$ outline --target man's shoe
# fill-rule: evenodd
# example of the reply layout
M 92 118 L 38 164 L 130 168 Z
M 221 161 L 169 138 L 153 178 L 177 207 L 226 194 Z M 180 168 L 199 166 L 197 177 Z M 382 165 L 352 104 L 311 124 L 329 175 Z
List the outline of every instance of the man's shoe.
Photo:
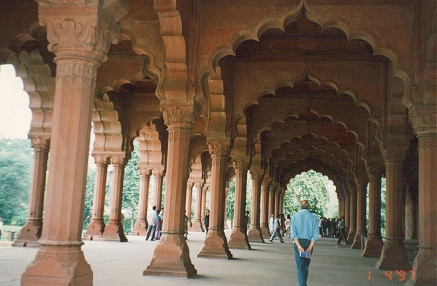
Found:
M 283 239 L 282 241 L 281 239 L 281 243 L 284 243 Z
M 270 240 L 270 242 L 273 242 L 273 240 Z

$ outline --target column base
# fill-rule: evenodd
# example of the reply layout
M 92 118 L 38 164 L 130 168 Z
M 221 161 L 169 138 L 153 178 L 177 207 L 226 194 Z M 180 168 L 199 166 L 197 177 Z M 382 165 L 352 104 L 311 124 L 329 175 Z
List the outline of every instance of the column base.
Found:
M 261 234 L 263 239 L 269 239 L 270 237 L 270 233 L 268 227 L 261 227 Z
M 128 240 L 125 235 L 124 232 L 123 227 L 119 221 L 109 221 L 105 228 L 104 233 L 103 231 L 102 235 L 97 239 L 107 241 L 112 241 L 127 242 Z
M 406 251 L 403 245 L 402 239 L 386 239 L 386 240 L 382 249 L 381 255 L 379 260 L 376 264 L 376 268 L 380 270 L 403 270 L 408 271 L 412 269 L 410 264 L 408 261 Z
M 437 285 L 437 271 L 436 273 L 437 265 L 437 249 L 432 247 L 427 247 L 419 245 L 417 254 L 414 260 L 412 274 L 415 277 L 409 277 L 411 278 L 406 285 Z
M 81 246 L 52 246 L 42 245 L 35 258 L 26 269 L 21 278 L 21 285 L 89 285 L 93 285 L 93 273 L 90 266 L 85 259 L 80 247 Z
M 356 231 L 354 230 L 349 230 L 347 237 L 347 244 L 351 244 L 350 245 L 354 242 L 355 234 Z
M 141 236 L 145 236 L 147 232 L 147 224 L 146 219 L 137 219 L 136 223 L 135 223 L 134 227 L 131 231 L 130 234 L 133 235 Z
M 244 229 L 234 228 L 230 236 L 230 238 L 228 242 L 228 246 L 229 248 L 238 249 L 246 249 L 251 250 L 251 247 L 249 243 L 247 234 L 246 233 L 246 229 Z
M 163 233 L 163 234 L 159 242 L 155 248 L 153 258 L 149 266 L 143 272 L 143 276 L 165 276 L 189 278 L 197 275 L 197 271 L 192 264 L 189 254 L 189 249 L 183 236 L 183 234 L 169 234 Z
M 190 229 L 191 231 L 198 232 L 203 232 L 205 231 L 203 227 L 203 225 L 200 220 L 201 219 L 195 219 L 191 228 Z
M 255 242 L 264 243 L 264 240 L 262 236 L 261 230 L 256 228 L 251 228 L 248 233 L 248 241 L 251 242 Z
M 354 239 L 351 247 L 353 249 L 361 249 L 362 247 L 362 238 L 361 236 L 365 234 L 363 233 L 359 230 L 358 229 L 355 233 Z
M 363 253 L 362 252 L 361 256 L 366 257 L 371 257 L 376 258 L 381 256 L 381 252 L 384 244 L 383 243 L 382 238 L 380 234 L 373 233 L 369 233 L 367 237 L 366 242 Z
M 38 219 L 28 219 L 26 223 L 22 228 L 17 238 L 12 244 L 11 246 L 16 247 L 39 247 L 39 243 L 37 242 L 40 236 L 41 236 L 42 226 L 42 220 Z
M 227 240 L 225 235 L 223 229 L 218 230 L 216 229 L 209 229 L 208 234 L 205 240 L 203 249 L 201 251 L 197 256 L 198 257 L 214 258 L 231 259 L 233 258 L 231 253 L 227 244 Z
M 103 219 L 92 219 L 89 225 L 88 226 L 86 231 L 82 238 L 84 240 L 92 240 L 96 237 L 98 237 L 103 233 L 105 229 L 105 225 Z

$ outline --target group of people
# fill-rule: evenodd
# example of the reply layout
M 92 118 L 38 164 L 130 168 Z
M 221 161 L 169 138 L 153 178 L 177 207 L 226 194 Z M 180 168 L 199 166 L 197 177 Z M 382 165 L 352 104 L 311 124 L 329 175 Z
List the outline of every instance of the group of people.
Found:
M 162 230 L 162 224 L 164 212 L 164 209 L 159 210 L 158 211 L 156 206 L 153 206 L 147 217 L 148 226 L 146 234 L 146 241 L 149 240 L 149 236 L 151 241 L 158 240 L 161 238 Z
M 327 218 L 323 217 L 319 219 L 319 235 L 322 237 L 327 237 L 338 238 L 338 244 L 340 245 L 342 240 L 343 240 L 347 243 L 347 239 L 346 232 L 347 234 L 347 229 L 344 223 L 344 218 L 334 219 L 336 218 Z
M 275 218 L 273 214 L 272 213 L 269 221 L 270 241 L 271 242 L 273 242 L 273 239 L 277 238 L 282 242 L 284 242 L 282 237 L 290 237 L 290 219 L 291 221 L 290 215 L 287 215 L 287 218 L 285 218 L 284 214 L 280 214 Z

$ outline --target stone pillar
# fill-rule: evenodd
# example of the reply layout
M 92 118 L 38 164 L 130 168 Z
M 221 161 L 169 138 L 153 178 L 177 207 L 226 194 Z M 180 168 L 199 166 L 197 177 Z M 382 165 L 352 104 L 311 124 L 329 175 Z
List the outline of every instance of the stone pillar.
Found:
M 252 187 L 252 208 L 251 212 L 252 212 L 249 232 L 248 233 L 248 240 L 251 242 L 256 242 L 265 243 L 261 232 L 260 223 L 260 203 L 261 199 L 260 194 L 262 175 L 261 171 L 251 171 Z
M 357 192 L 355 188 L 354 188 L 352 189 L 351 190 L 350 197 L 350 201 L 349 214 L 350 212 L 349 221 L 349 230 L 348 234 L 347 241 L 348 244 L 352 244 L 354 239 L 356 230 L 357 212 Z
M 87 3 L 75 1 L 38 1 L 39 24 L 46 27 L 49 44 L 47 49 L 55 54 L 56 70 L 56 84 L 53 110 L 51 140 L 51 151 L 44 217 L 44 227 L 39 241 L 40 247 L 34 259 L 26 269 L 21 278 L 21 285 L 92 285 L 93 275 L 90 265 L 86 261 L 81 249 L 82 239 L 83 210 L 86 186 L 87 166 L 88 162 L 92 112 L 97 70 L 101 63 L 105 61 L 111 42 L 116 43 L 119 35 L 118 21 L 128 12 L 126 1 L 113 1 L 110 5 L 104 6 L 102 1 Z
M 110 206 L 110 210 L 109 219 L 107 224 L 100 238 L 100 239 L 108 241 L 115 241 L 126 242 L 128 241 L 126 237 L 124 232 L 122 218 L 121 214 L 122 202 L 122 197 L 124 174 L 124 169 L 127 162 L 125 155 L 111 155 L 111 162 L 113 165 L 113 170 L 111 190 Z
M 207 204 L 207 196 L 209 187 L 205 186 L 202 189 L 201 198 L 202 196 L 201 203 L 201 211 L 200 215 L 202 221 L 203 220 L 206 210 L 208 209 Z
M 165 216 L 162 227 L 162 236 L 159 243 L 155 248 L 154 254 L 151 262 L 142 275 L 172 276 L 184 277 L 187 278 L 197 274 L 197 271 L 191 262 L 188 246 L 184 237 L 184 223 L 186 195 L 185 189 L 187 184 L 189 163 L 187 150 L 189 150 L 190 140 L 190 136 L 194 119 L 192 102 L 182 102 L 172 103 L 161 102 L 165 122 L 168 127 L 168 143 L 167 170 L 167 185 L 165 199 Z
M 410 186 L 407 186 L 406 194 L 405 199 L 405 239 L 416 239 L 417 237 L 417 231 L 416 233 L 417 227 L 417 211 L 418 209 L 417 204 L 417 200 L 413 194 L 411 189 Z
M 235 188 L 234 220 L 233 230 L 232 230 L 228 244 L 228 248 L 243 249 L 251 249 L 248 239 L 247 234 L 247 225 L 245 217 L 246 202 L 247 180 L 247 162 L 240 160 L 234 160 L 233 164 L 234 166 L 236 179 Z
M 261 232 L 263 239 L 269 239 L 270 236 L 269 231 L 269 219 L 270 215 L 268 210 L 269 206 L 269 196 L 270 180 L 271 179 L 266 176 L 265 176 L 262 181 L 261 200 Z
M 83 239 L 91 240 L 95 237 L 99 237 L 103 233 L 105 228 L 104 217 L 104 209 L 106 186 L 107 174 L 107 170 L 109 162 L 109 157 L 106 155 L 99 155 L 95 154 L 94 158 L 96 166 L 95 180 L 94 191 L 93 203 L 92 216 L 90 223 L 87 228 L 86 232 Z
M 225 181 L 225 176 L 227 167 L 227 163 L 229 159 L 229 142 L 209 142 L 208 144 L 212 160 L 211 196 L 210 225 L 208 233 L 204 243 L 203 249 L 201 251 L 198 255 L 198 257 L 218 258 L 232 259 L 232 255 L 229 249 L 224 231 L 224 213 L 226 200 L 225 193 L 226 184 Z
M 137 220 L 131 233 L 133 235 L 138 235 L 145 236 L 147 231 L 147 214 L 148 200 L 149 188 L 151 169 L 149 168 L 139 167 L 140 179 L 139 202 L 138 211 L 138 215 Z
M 377 268 L 383 270 L 410 270 L 411 266 L 408 261 L 406 251 L 403 244 L 403 237 L 402 218 L 404 185 L 402 175 L 402 167 L 407 147 L 407 146 L 397 143 L 387 146 L 383 146 L 383 157 L 385 162 L 386 174 L 386 239 L 383 246 L 380 258 L 376 265 Z
M 280 212 L 279 208 L 280 194 L 280 187 L 278 186 L 275 191 L 274 198 L 274 215 L 275 219 L 279 214 Z
M 357 187 L 357 203 L 356 207 L 357 211 L 356 230 L 354 240 L 352 244 L 352 249 L 361 249 L 362 246 L 361 239 L 362 236 L 366 236 L 367 233 L 366 228 L 366 199 L 367 187 L 368 179 L 356 179 Z
M 269 209 L 268 218 L 268 223 L 269 223 L 271 215 L 273 214 L 275 218 L 275 186 L 270 186 L 269 195 L 269 206 L 268 211 Z
M 204 232 L 202 220 L 204 216 L 206 211 L 205 207 L 206 201 L 206 190 L 204 194 L 203 195 L 202 186 L 203 188 L 203 183 L 201 182 L 197 182 L 193 185 L 195 186 L 196 196 L 196 204 L 195 211 L 194 220 L 192 228 L 193 231 L 202 232 Z
M 156 206 L 156 209 L 159 210 L 163 207 L 161 203 L 162 199 L 162 192 L 163 180 L 164 172 L 163 168 L 157 168 L 152 170 L 154 181 L 154 189 L 153 191 L 154 201 L 153 205 Z
M 350 217 L 350 194 L 346 194 L 344 200 L 344 210 L 345 226 L 349 228 L 350 226 L 350 221 L 349 223 Z
M 435 206 L 437 199 L 437 190 L 436 186 L 437 170 L 437 108 L 435 104 L 426 106 L 416 104 L 410 111 L 411 120 L 415 131 L 418 137 L 419 165 L 419 197 L 418 201 L 419 215 L 419 226 L 418 230 L 419 244 L 417 254 L 414 260 L 413 267 L 413 271 L 415 275 L 414 285 L 436 285 L 437 281 L 437 229 L 436 225 L 437 217 L 437 209 Z M 434 86 L 434 97 L 436 96 Z M 435 85 L 435 75 L 434 77 L 434 83 Z
M 15 247 L 40 247 L 37 241 L 41 235 L 42 229 L 42 220 L 44 201 L 44 195 L 46 183 L 47 164 L 50 145 L 50 137 L 32 137 L 31 142 L 34 152 L 33 170 L 29 201 L 29 209 L 26 223 L 22 228 L 19 235 L 12 245 Z
M 367 172 L 369 176 L 369 206 L 368 229 L 368 233 L 364 250 L 362 254 L 363 257 L 380 257 L 381 252 L 383 245 L 383 243 L 380 230 L 381 226 L 381 177 L 383 170 L 383 165 L 373 162 L 367 162 Z
M 192 182 L 188 181 L 187 183 L 186 194 L 186 201 L 185 206 L 186 214 L 188 217 L 190 222 L 192 222 L 191 211 L 192 213 L 192 189 L 193 185 Z

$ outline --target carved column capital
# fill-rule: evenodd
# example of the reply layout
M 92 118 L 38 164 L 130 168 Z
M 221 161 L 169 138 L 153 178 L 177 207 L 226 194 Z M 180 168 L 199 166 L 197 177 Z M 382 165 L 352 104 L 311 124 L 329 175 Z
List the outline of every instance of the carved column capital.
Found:
M 250 170 L 251 179 L 254 180 L 261 180 L 259 181 L 263 180 L 263 174 L 262 170 Z M 264 181 L 261 182 L 264 183 Z
M 128 6 L 127 1 L 96 1 L 74 0 L 69 1 L 65 0 L 38 0 L 38 6 L 39 22 L 41 26 L 45 26 L 47 30 L 47 38 L 49 42 L 48 50 L 56 54 L 56 59 L 65 58 L 81 58 L 102 63 L 106 61 L 108 53 L 111 43 L 118 44 L 120 28 L 118 22 L 128 11 Z
M 30 137 L 31 143 L 31 145 L 34 150 L 39 150 L 48 151 L 50 148 L 50 143 L 51 137 L 49 136 L 32 136 Z
M 100 166 L 107 165 L 109 164 L 110 160 L 110 156 L 103 154 L 93 154 L 94 160 L 96 165 Z
M 366 161 L 366 170 L 369 175 L 377 175 L 381 176 L 384 170 L 384 164 L 383 162 L 379 160 L 378 161 L 372 160 L 368 160 L 370 161 Z
M 138 169 L 141 177 L 142 176 L 150 176 L 151 172 L 151 169 L 146 167 L 138 167 Z
M 156 168 L 152 169 L 152 174 L 156 176 L 164 176 L 164 169 L 163 167 L 161 168 Z
M 243 160 L 237 159 L 233 159 L 232 161 L 235 172 L 242 172 L 247 171 L 248 167 L 248 162 Z
M 202 181 L 197 181 L 193 183 L 195 184 L 195 186 L 197 187 L 195 188 L 202 189 L 203 185 L 204 187 L 204 182 Z
M 210 154 L 213 155 L 229 156 L 230 150 L 230 144 L 229 142 L 221 141 L 210 141 L 208 142 L 207 142 Z
M 111 155 L 110 158 L 111 163 L 115 166 L 122 166 L 127 164 L 127 160 L 128 160 L 126 156 L 124 155 Z
M 409 111 L 409 117 L 415 132 L 418 137 L 429 137 L 437 135 L 437 104 L 415 104 Z
M 397 142 L 384 142 L 381 144 L 381 148 L 382 156 L 385 162 L 393 162 L 402 161 L 405 159 L 406 153 L 408 149 L 408 144 L 401 139 Z
M 185 101 L 187 102 L 181 102 L 165 101 L 161 103 L 161 110 L 162 110 L 165 123 L 170 129 L 175 128 L 185 128 L 191 130 L 194 124 L 195 120 L 195 116 L 194 111 L 193 102 Z

